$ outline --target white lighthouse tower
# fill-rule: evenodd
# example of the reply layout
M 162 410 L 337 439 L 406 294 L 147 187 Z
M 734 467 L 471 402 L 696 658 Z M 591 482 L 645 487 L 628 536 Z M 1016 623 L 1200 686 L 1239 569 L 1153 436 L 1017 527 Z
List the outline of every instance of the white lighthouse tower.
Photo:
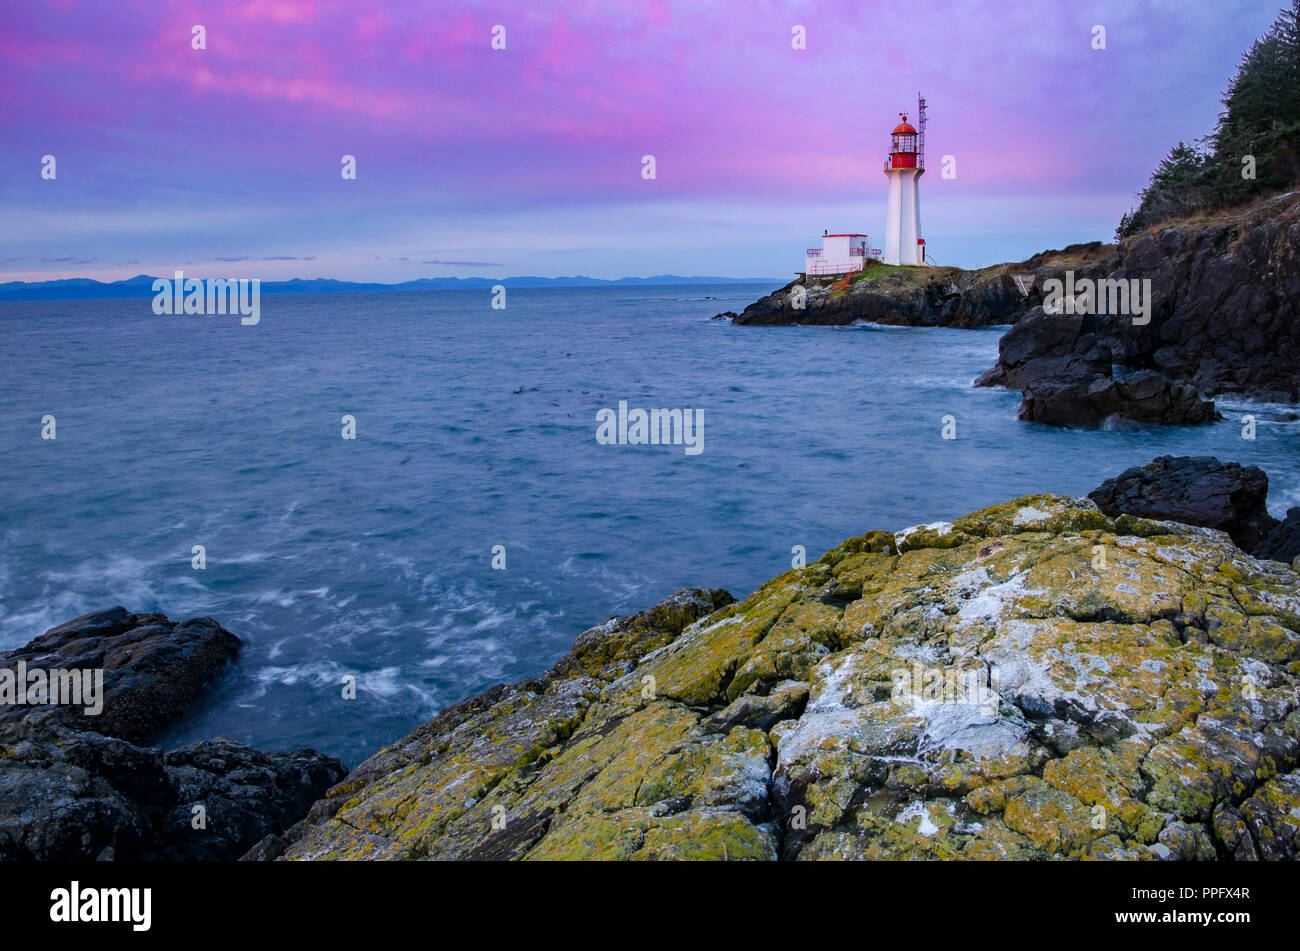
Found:
M 885 233 L 884 263 L 895 265 L 920 265 L 925 263 L 925 245 L 920 233 L 919 214 L 919 179 L 924 173 L 925 99 L 918 97 L 918 122 L 921 132 L 908 123 L 906 113 L 900 113 L 901 121 L 891 134 L 890 156 L 884 163 L 884 172 L 889 179 L 889 199 Z

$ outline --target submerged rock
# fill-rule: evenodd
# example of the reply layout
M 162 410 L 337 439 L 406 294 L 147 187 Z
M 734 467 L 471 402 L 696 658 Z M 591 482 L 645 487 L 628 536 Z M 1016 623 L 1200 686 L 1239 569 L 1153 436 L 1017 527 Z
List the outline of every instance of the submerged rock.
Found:
M 303 816 L 314 801 L 347 773 L 342 762 L 311 750 L 267 754 L 227 739 L 198 742 L 170 752 L 138 745 L 184 712 L 238 650 L 239 639 L 209 618 L 173 623 L 161 614 L 133 614 L 119 607 L 90 614 L 52 629 L 19 650 L 0 653 L 0 678 L 34 670 L 102 671 L 102 695 L 76 704 L 0 702 L 0 860 L 235 859 L 267 835 L 277 833 Z M 98 715 L 86 714 L 101 702 Z
M 1112 520 L 1090 501 L 1042 494 L 987 508 L 954 521 L 851 538 L 814 563 L 771 580 L 740 604 L 713 592 L 686 595 L 690 610 L 667 609 L 593 628 L 548 676 L 472 697 L 369 760 L 337 786 L 285 838 L 250 855 L 296 859 L 408 858 L 803 859 L 834 858 L 1296 858 L 1299 802 L 1300 575 L 1276 562 L 1257 562 L 1217 531 L 1125 515 Z

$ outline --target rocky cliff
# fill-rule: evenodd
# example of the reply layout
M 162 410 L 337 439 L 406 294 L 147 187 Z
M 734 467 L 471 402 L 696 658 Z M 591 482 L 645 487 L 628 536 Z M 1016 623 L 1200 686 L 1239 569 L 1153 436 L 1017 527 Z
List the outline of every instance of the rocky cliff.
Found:
M 1095 423 L 1116 416 L 1159 422 L 1201 423 L 1213 417 L 1213 407 L 1197 397 L 1228 393 L 1279 401 L 1300 400 L 1300 192 L 1289 192 L 1232 212 L 1165 223 L 1123 241 L 1108 262 L 1077 272 L 1076 278 L 1150 282 L 1150 322 L 1137 324 L 1128 314 L 1048 314 L 1038 305 L 1002 338 L 998 364 L 979 379 L 979 384 L 1006 386 L 1026 392 L 1021 417 L 1059 424 Z M 1140 399 L 1117 394 L 1112 364 L 1143 373 L 1145 408 Z M 1042 305 L 1042 286 L 1037 284 L 1026 303 Z
M 1110 519 L 1089 500 L 1044 495 L 1022 498 L 943 523 L 855 536 L 810 565 L 778 576 L 738 604 L 723 592 L 684 591 L 650 612 L 593 628 L 546 676 L 474 696 L 371 758 L 316 804 L 305 821 L 258 847 L 257 858 L 724 859 L 939 858 L 1293 859 L 1300 856 L 1300 568 L 1245 555 L 1223 532 L 1125 515 Z

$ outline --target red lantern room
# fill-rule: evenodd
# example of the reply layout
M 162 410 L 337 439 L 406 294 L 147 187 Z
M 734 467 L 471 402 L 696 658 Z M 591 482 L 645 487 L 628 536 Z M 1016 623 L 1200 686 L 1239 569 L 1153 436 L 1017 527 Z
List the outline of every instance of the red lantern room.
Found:
M 891 157 L 887 168 L 917 168 L 917 152 L 918 134 L 916 129 L 907 122 L 907 113 L 899 113 L 902 120 L 891 134 Z

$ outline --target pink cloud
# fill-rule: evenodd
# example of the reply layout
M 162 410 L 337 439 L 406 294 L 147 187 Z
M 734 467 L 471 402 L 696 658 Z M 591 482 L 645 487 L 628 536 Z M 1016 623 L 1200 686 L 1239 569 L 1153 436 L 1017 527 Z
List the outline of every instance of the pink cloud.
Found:
M 458 3 L 278 2 L 61 2 L 12 7 L 0 37 L 0 90 L 6 103 L 0 157 L 20 168 L 50 148 L 67 156 L 68 184 L 83 182 L 88 202 L 180 208 L 216 200 L 290 209 L 342 208 L 337 169 L 341 154 L 356 154 L 362 171 L 347 199 L 383 213 L 417 207 L 427 216 L 508 211 L 661 199 L 726 200 L 763 207 L 884 191 L 880 166 L 896 112 L 912 108 L 918 86 L 931 98 L 930 187 L 961 195 L 1133 193 L 1169 144 L 1205 131 L 1236 57 L 1274 15 L 1250 0 L 1216 3 L 1218 31 L 1113 0 L 1100 0 L 1086 9 L 1011 0 L 997 8 L 956 0 L 920 4 L 829 0 L 812 5 L 753 5 L 687 0 L 634 3 L 503 0 L 482 7 Z M 1111 23 L 1109 51 L 1095 54 L 1087 43 L 1093 20 Z M 937 179 L 942 155 L 956 156 L 958 179 Z M 491 30 L 498 22 L 507 29 L 507 50 L 491 50 Z M 641 180 L 640 159 L 655 154 L 659 178 Z M 791 26 L 807 27 L 807 50 L 791 49 Z M 207 50 L 191 49 L 191 26 L 206 27 Z

